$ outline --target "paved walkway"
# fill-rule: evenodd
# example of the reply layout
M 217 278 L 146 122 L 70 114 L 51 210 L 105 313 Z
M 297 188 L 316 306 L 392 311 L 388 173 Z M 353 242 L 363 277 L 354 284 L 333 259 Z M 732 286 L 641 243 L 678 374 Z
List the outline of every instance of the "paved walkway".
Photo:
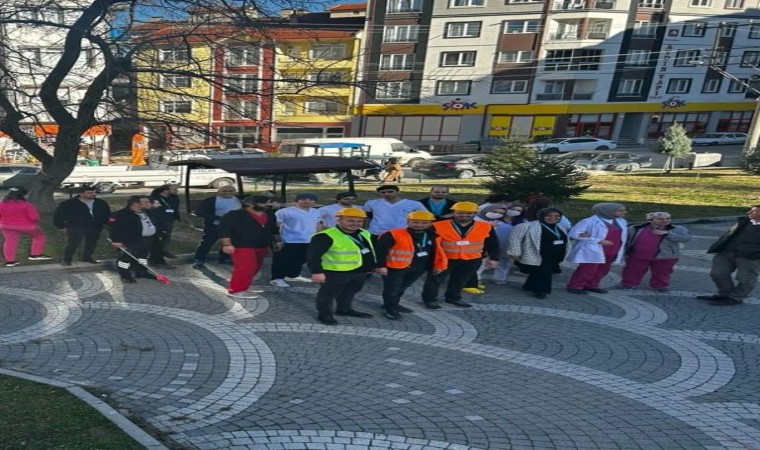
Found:
M 760 449 L 760 299 L 738 307 L 713 307 L 691 297 L 712 291 L 704 249 L 728 224 L 690 225 L 695 237 L 679 266 L 672 293 L 664 295 L 646 289 L 576 297 L 561 290 L 570 270 L 558 278 L 554 296 L 539 301 L 520 292 L 518 275 L 508 287 L 489 286 L 487 294 L 473 299 L 477 307 L 467 310 L 451 307 L 432 312 L 419 307 L 417 289 L 404 303 L 416 310 L 395 323 L 377 315 L 371 319 L 338 318 L 343 325 L 331 328 L 314 323 L 314 287 L 307 284 L 288 290 L 267 287 L 262 299 L 235 301 L 224 294 L 228 268 L 216 265 L 201 273 L 184 266 L 168 273 L 173 282 L 169 287 L 147 280 L 123 287 L 113 271 L 41 271 L 0 275 L 0 367 L 109 392 L 110 402 L 124 413 L 136 415 L 187 449 L 550 449 L 681 449 Z M 358 309 L 378 311 L 380 284 L 376 277 L 358 299 Z M 607 280 L 610 286 L 619 281 L 616 274 Z

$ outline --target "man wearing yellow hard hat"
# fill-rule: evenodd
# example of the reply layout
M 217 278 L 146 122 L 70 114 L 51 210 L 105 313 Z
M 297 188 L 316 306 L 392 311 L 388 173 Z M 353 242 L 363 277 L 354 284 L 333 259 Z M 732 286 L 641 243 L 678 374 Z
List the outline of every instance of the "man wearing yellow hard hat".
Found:
M 422 297 L 425 306 L 430 309 L 441 309 L 437 298 L 441 285 L 446 285 L 444 297 L 445 302 L 456 306 L 468 308 L 473 306 L 461 300 L 461 292 L 467 282 L 479 269 L 484 252 L 488 258 L 486 264 L 488 268 L 494 268 L 498 265 L 499 255 L 499 245 L 498 238 L 491 224 L 486 222 L 473 221 L 478 209 L 478 204 L 470 202 L 457 202 L 451 208 L 453 215 L 452 219 L 435 222 L 433 226 L 436 232 L 441 238 L 441 246 L 448 260 L 448 269 L 440 274 L 428 274 L 423 288 Z
M 427 211 L 415 211 L 407 214 L 407 227 L 393 229 L 380 235 L 376 246 L 378 267 L 375 271 L 384 277 L 383 299 L 384 303 L 385 316 L 393 321 L 401 318 L 400 312 L 412 313 L 412 310 L 399 304 L 400 300 L 406 289 L 414 283 L 423 273 L 430 272 L 437 274 L 447 269 L 447 260 L 441 245 L 441 239 L 432 228 L 435 215 Z
M 307 252 L 307 264 L 312 274 L 311 278 L 312 282 L 321 284 L 316 299 L 316 307 L 319 321 L 326 325 L 339 325 L 334 315 L 364 318 L 373 316 L 368 313 L 354 310 L 352 306 L 353 298 L 362 288 L 368 276 L 376 267 L 375 249 L 369 232 L 361 228 L 366 218 L 366 212 L 357 208 L 344 208 L 335 214 L 337 225 L 312 235 Z

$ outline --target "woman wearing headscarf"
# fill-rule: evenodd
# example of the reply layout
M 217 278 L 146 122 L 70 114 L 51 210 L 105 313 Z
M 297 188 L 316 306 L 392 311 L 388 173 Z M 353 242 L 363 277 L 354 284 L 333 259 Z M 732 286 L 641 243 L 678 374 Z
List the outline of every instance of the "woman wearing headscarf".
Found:
M 627 223 L 624 217 L 627 211 L 623 203 L 597 203 L 592 208 L 593 216 L 583 219 L 570 229 L 569 236 L 574 242 L 567 261 L 579 264 L 567 284 L 567 291 L 576 294 L 585 294 L 589 292 L 606 293 L 600 286 L 600 282 L 609 272 L 613 263 L 622 264 L 627 236 Z
M 552 207 L 553 201 L 551 198 L 543 195 L 538 194 L 536 195 L 532 195 L 527 198 L 527 203 L 522 216 L 525 220 L 532 221 L 537 219 L 537 212 L 542 209 Z M 572 223 L 564 214 L 559 224 L 566 232 L 572 227 Z
M 553 274 L 561 272 L 559 265 L 565 257 L 568 246 L 568 236 L 559 224 L 563 213 L 557 208 L 546 208 L 537 212 L 535 221 L 520 224 L 514 227 L 510 236 L 507 251 L 508 256 L 516 260 L 522 271 L 528 274 L 522 289 L 532 292 L 536 298 L 545 299 L 551 292 Z
M 671 215 L 666 212 L 651 212 L 646 215 L 647 223 L 636 225 L 629 227 L 626 254 L 626 261 L 622 272 L 621 289 L 629 290 L 638 286 L 646 272 L 650 272 L 650 287 L 657 292 L 667 293 L 673 271 L 680 255 L 680 245 L 691 240 L 691 235 L 685 227 L 671 224 Z

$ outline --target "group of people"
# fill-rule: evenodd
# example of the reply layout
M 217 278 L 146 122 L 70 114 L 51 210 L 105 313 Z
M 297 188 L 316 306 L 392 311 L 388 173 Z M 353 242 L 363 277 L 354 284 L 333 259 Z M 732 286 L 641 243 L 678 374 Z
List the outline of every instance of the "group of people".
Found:
M 658 292 L 667 292 L 682 245 L 692 239 L 687 228 L 673 224 L 669 213 L 657 211 L 646 214 L 645 222 L 629 226 L 625 218 L 629 210 L 621 203 L 600 203 L 593 206 L 591 215 L 573 224 L 545 196 L 533 196 L 524 205 L 504 195 L 492 195 L 482 204 L 450 200 L 447 186 L 433 186 L 426 198 L 419 200 L 404 199 L 397 185 L 380 185 L 376 190 L 378 197 L 358 206 L 355 192 L 339 193 L 334 204 L 316 208 L 318 197 L 305 191 L 296 195 L 293 206 L 278 205 L 271 193 L 237 198 L 234 186 L 224 186 L 200 203 L 194 214 L 204 220 L 203 235 L 195 252 L 193 268 L 203 269 L 212 247 L 220 240 L 219 261 L 233 263 L 227 294 L 236 298 L 255 299 L 262 290 L 251 286 L 267 255 L 272 252 L 270 286 L 288 289 L 293 282 L 320 284 L 315 303 L 319 321 L 330 326 L 338 323 L 334 316 L 368 317 L 373 314 L 353 309 L 353 299 L 373 272 L 383 278 L 383 314 L 394 321 L 413 310 L 400 303 L 405 291 L 424 275 L 421 301 L 428 309 L 441 309 L 440 301 L 463 308 L 471 307 L 462 294 L 483 294 L 482 273 L 493 268 L 493 284 L 504 285 L 513 266 L 526 275 L 522 288 L 541 300 L 551 294 L 554 274 L 560 273 L 562 262 L 577 263 L 565 289 L 571 294 L 608 293 L 601 283 L 615 264 L 624 264 L 618 289 L 631 290 L 640 285 L 645 274 L 650 273 L 649 287 Z M 104 226 L 108 225 L 111 245 L 118 250 L 117 269 L 124 283 L 134 283 L 137 277 L 156 278 L 147 265 L 166 264 L 165 258 L 175 257 L 168 249 L 174 224 L 180 220 L 176 185 L 164 185 L 147 195 L 130 195 L 124 208 L 112 213 L 107 202 L 97 198 L 95 187 L 83 187 L 77 196 L 61 203 L 55 211 L 54 224 L 68 237 L 61 264 L 71 266 L 76 250 L 83 241 L 82 262 L 97 263 L 93 253 Z M 740 304 L 751 295 L 760 272 L 760 226 L 760 206 L 755 206 L 709 249 L 714 256 L 710 275 L 718 289 L 717 294 L 697 297 L 721 306 Z M 14 189 L 0 203 L 0 230 L 4 237 L 3 251 L 7 266 L 18 265 L 15 255 L 20 235 L 27 234 L 33 239 L 29 259 L 52 259 L 43 253 L 45 237 L 38 224 L 39 215 L 22 190 Z M 302 276 L 303 265 L 308 267 L 311 276 Z

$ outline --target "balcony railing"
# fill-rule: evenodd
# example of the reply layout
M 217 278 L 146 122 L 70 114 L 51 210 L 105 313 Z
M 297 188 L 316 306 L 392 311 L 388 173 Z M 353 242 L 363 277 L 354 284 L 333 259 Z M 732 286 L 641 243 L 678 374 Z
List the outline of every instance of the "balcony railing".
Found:
M 607 9 L 605 10 L 615 9 L 615 1 L 605 0 L 595 0 L 597 1 L 588 0 L 584 2 L 560 1 L 554 2 L 552 10 L 557 11 L 571 11 L 595 9 Z
M 548 94 L 536 94 L 536 100 L 542 101 L 563 100 L 561 101 L 574 100 L 592 100 L 594 94 L 582 94 L 574 93 L 570 94 L 560 93 L 552 93 Z
M 571 32 L 567 32 L 565 33 L 551 33 L 549 37 L 549 41 L 568 41 L 591 40 L 603 40 L 608 38 L 608 32 L 589 32 L 585 33 Z

